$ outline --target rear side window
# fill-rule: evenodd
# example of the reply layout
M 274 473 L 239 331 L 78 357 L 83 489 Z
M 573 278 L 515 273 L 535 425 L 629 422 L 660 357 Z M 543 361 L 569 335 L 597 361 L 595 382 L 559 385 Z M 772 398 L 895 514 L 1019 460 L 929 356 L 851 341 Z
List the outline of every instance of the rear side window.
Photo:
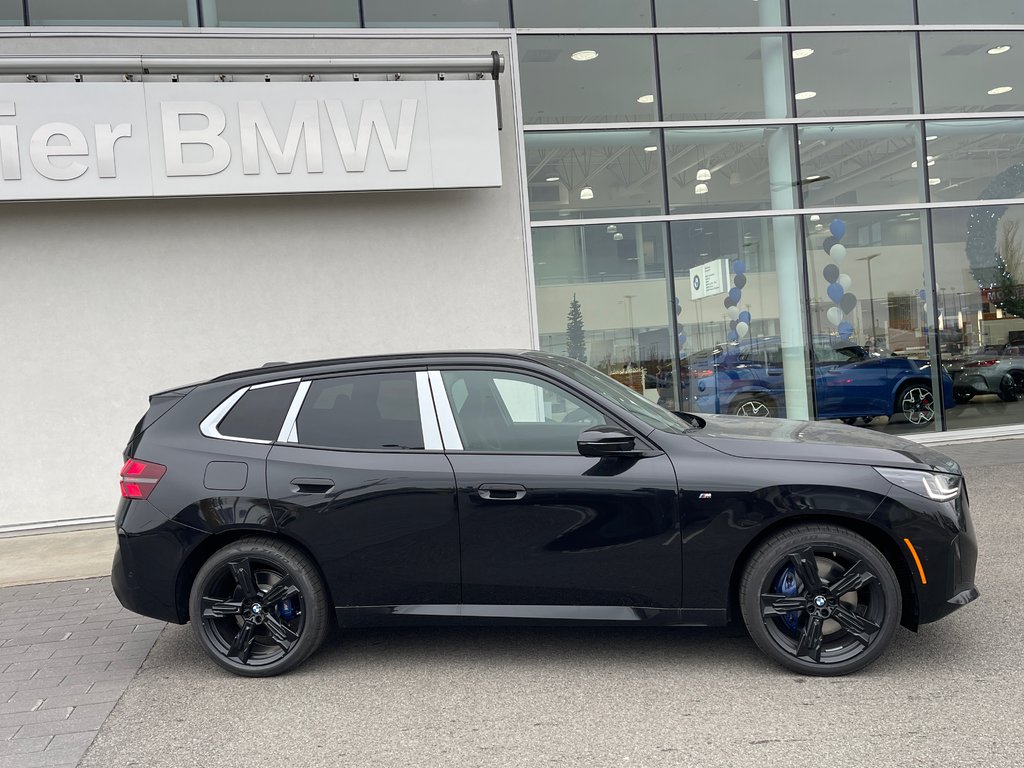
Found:
M 220 434 L 225 437 L 273 441 L 277 440 L 284 420 L 298 387 L 298 382 L 293 383 L 249 389 L 221 421 L 218 427 Z
M 415 374 L 402 372 L 349 376 L 313 381 L 296 420 L 297 440 L 299 444 L 354 450 L 423 450 L 424 444 L 420 416 Z

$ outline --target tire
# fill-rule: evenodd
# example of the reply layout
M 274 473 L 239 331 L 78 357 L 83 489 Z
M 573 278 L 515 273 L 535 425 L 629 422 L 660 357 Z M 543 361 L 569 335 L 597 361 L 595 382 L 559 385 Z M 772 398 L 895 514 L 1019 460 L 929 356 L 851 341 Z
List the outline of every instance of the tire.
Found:
M 1009 372 L 1004 375 L 1000 381 L 1000 387 L 998 395 L 1003 402 L 1015 402 L 1019 401 L 1024 393 L 1024 373 L 1014 372 Z
M 746 627 L 759 648 L 774 661 L 793 671 L 812 676 L 840 676 L 860 670 L 875 661 L 889 646 L 902 614 L 902 595 L 895 573 L 886 558 L 866 539 L 846 529 L 830 524 L 806 524 L 783 531 L 762 543 L 747 562 L 740 584 L 740 607 Z
M 911 383 L 903 386 L 897 394 L 895 404 L 895 412 L 903 415 L 907 422 L 915 426 L 924 426 L 933 422 L 935 417 L 935 404 L 930 384 Z
M 241 676 L 266 677 L 281 674 L 299 665 L 321 645 L 330 627 L 328 599 L 321 578 L 307 557 L 295 547 L 275 539 L 261 537 L 239 540 L 217 551 L 203 564 L 196 576 L 190 593 L 189 612 L 194 635 L 207 654 L 221 667 Z
M 732 415 L 763 418 L 774 417 L 777 413 L 776 405 L 773 400 L 769 397 L 758 394 L 745 394 L 739 396 L 730 404 L 729 411 Z
M 969 403 L 974 397 L 974 393 L 968 392 L 958 392 L 954 391 L 954 399 L 956 403 L 961 405 Z

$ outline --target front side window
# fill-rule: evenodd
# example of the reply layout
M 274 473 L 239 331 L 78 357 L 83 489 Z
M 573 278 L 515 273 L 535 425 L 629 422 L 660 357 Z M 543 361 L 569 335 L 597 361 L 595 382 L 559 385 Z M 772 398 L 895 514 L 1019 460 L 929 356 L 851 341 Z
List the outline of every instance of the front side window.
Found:
M 465 450 L 528 453 L 578 453 L 577 442 L 580 433 L 589 427 L 606 424 L 605 417 L 595 409 L 554 384 L 533 377 L 511 372 L 470 370 L 442 372 L 442 379 Z
M 411 372 L 358 375 L 312 381 L 296 420 L 296 441 L 304 445 L 353 450 L 423 450 L 424 439 L 421 425 L 415 374 Z

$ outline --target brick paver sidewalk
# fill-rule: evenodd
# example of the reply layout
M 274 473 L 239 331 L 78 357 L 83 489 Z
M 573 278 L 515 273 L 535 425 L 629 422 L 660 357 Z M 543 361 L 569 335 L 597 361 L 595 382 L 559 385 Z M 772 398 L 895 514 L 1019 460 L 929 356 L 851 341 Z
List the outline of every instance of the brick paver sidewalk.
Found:
M 76 765 L 144 660 L 164 625 L 124 610 L 113 594 L 108 577 L 0 589 L 0 768 L 27 768 Z

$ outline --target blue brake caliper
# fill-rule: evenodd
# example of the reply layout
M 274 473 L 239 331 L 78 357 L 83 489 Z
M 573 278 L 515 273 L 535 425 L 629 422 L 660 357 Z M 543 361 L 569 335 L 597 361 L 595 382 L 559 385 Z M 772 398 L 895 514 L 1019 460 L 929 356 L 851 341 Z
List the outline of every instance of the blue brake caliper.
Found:
M 287 622 L 292 620 L 295 615 L 295 610 L 290 598 L 286 598 L 278 603 L 278 611 L 280 618 Z
M 773 588 L 778 594 L 782 594 L 786 596 L 796 596 L 798 593 L 798 585 L 794 566 L 788 566 L 780 572 L 774 583 Z M 799 612 L 794 610 L 782 615 L 781 619 L 784 625 L 790 630 L 794 632 L 798 631 L 799 619 Z

